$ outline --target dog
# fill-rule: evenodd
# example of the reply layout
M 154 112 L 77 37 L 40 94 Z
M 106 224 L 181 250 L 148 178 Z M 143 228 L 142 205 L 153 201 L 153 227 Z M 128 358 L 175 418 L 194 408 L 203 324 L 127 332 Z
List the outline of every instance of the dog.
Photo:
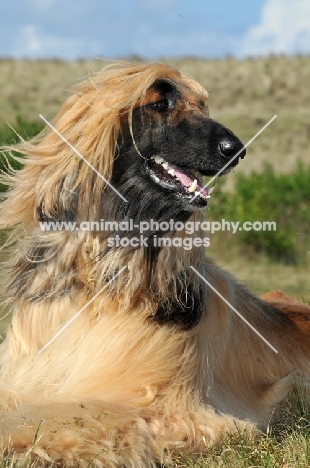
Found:
M 1 451 L 8 457 L 28 458 L 70 465 L 105 467 L 148 467 L 163 462 L 173 453 L 207 453 L 211 445 L 222 441 L 225 435 L 243 431 L 250 435 L 258 428 L 266 428 L 275 407 L 286 397 L 297 375 L 310 373 L 309 308 L 277 294 L 260 299 L 205 255 L 205 240 L 201 225 L 212 189 L 203 185 L 203 177 L 228 173 L 245 155 L 243 144 L 231 131 L 209 117 L 207 107 L 208 94 L 194 79 L 165 64 L 144 64 L 116 63 L 108 66 L 76 87 L 55 118 L 35 140 L 22 142 L 15 148 L 3 148 L 3 152 L 16 151 L 23 156 L 23 169 L 1 177 L 9 188 L 2 203 L 0 227 L 13 229 L 11 252 L 5 268 L 5 298 L 12 312 L 12 320 L 0 350 L 1 383 L 0 392 Z M 185 224 L 190 222 L 196 231 L 188 236 Z

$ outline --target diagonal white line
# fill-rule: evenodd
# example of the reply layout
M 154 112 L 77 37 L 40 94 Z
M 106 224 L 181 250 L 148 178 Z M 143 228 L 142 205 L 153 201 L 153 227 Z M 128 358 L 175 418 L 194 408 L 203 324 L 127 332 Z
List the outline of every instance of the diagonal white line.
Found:
M 278 353 L 278 352 L 269 342 L 264 336 L 259 333 L 253 325 L 249 322 L 225 299 L 205 278 L 192 266 L 189 267 L 209 286 L 225 303 L 229 306 L 231 310 L 237 314 L 239 318 L 241 318 L 249 327 L 255 333 L 276 353 Z
M 38 354 L 40 354 L 58 337 L 75 319 L 93 302 L 110 284 L 113 281 L 128 267 L 124 266 L 121 270 L 110 279 L 101 290 L 97 292 L 93 298 L 80 309 L 57 333 L 38 351 Z
M 246 148 L 274 121 L 277 117 L 277 115 L 273 115 L 275 116 L 269 120 L 250 140 L 246 143 L 234 157 L 230 159 L 228 163 L 220 169 L 214 177 L 209 181 L 207 183 L 203 188 L 207 187 L 229 166 L 233 160 L 237 158 L 242 151 Z M 190 201 L 191 202 L 199 195 L 195 195 Z
M 128 201 L 111 183 L 103 177 L 92 164 L 87 161 L 84 157 L 67 139 L 41 114 L 39 114 L 39 117 L 57 134 L 74 152 L 104 181 L 115 193 L 127 203 Z

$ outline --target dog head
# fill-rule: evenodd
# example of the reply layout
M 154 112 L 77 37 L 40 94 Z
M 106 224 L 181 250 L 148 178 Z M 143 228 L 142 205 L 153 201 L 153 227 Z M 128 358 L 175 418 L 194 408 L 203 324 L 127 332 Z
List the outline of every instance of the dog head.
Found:
M 239 157 L 244 157 L 245 151 L 241 142 L 232 132 L 219 123 L 209 118 L 206 105 L 207 93 L 192 80 L 176 72 L 173 77 L 160 77 L 147 89 L 144 95 L 135 106 L 128 122 L 122 127 L 118 141 L 118 156 L 115 160 L 112 176 L 112 182 L 125 197 L 132 200 L 140 200 L 140 210 L 138 214 L 140 218 L 155 213 L 154 199 L 156 204 L 175 217 L 183 213 L 189 215 L 193 210 L 206 207 L 209 196 L 209 190 L 202 181 L 202 176 L 215 176 L 219 173 L 224 174 L 237 164 Z M 162 211 L 157 218 L 162 219 Z M 174 207 L 174 212 L 171 211 L 170 207 Z
M 26 155 L 26 164 L 13 183 L 13 193 L 3 205 L 3 219 L 6 226 L 21 223 L 25 226 L 47 220 L 58 221 L 92 221 L 100 218 L 121 220 L 131 218 L 138 221 L 152 217 L 158 220 L 171 219 L 187 219 L 194 210 L 206 207 L 210 188 L 203 188 L 202 176 L 215 176 L 219 171 L 228 172 L 245 153 L 238 138 L 222 125 L 209 118 L 206 105 L 208 94 L 196 81 L 167 65 L 155 63 L 144 65 L 120 64 L 109 66 L 80 85 L 66 102 L 52 123 L 59 134 L 47 127 L 35 141 L 21 144 L 17 151 Z M 63 136 L 66 142 L 60 138 L 59 133 Z

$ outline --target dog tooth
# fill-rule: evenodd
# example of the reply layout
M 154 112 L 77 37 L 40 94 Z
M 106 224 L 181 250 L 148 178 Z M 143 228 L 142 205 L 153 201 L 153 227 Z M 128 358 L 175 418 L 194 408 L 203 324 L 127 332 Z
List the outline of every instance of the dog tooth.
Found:
M 157 164 L 161 164 L 164 160 L 162 157 L 156 156 L 154 159 Z
M 203 193 L 199 191 L 195 191 L 195 196 L 199 196 L 201 198 L 205 200 L 206 199 L 211 198 L 211 196 L 207 195 L 209 196 L 204 195 Z
M 171 176 L 175 176 L 175 170 L 174 169 L 170 169 L 168 172 L 168 174 L 173 175 Z
M 169 165 L 166 161 L 165 163 L 162 163 L 162 165 L 166 171 L 168 169 Z
M 196 191 L 197 185 L 198 187 L 197 179 L 195 179 L 191 185 L 191 186 L 186 189 L 190 192 L 192 192 Z

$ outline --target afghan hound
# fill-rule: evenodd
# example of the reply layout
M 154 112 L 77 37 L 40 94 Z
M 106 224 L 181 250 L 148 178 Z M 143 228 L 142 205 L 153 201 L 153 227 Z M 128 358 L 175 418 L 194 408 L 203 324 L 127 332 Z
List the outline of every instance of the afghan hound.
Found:
M 1 449 L 6 456 L 27 457 L 69 465 L 108 467 L 150 467 L 162 462 L 172 453 L 205 452 L 227 434 L 246 429 L 247 433 L 266 426 L 275 406 L 287 395 L 297 372 L 310 373 L 310 310 L 275 295 L 263 302 L 205 256 L 205 239 L 201 224 L 211 190 L 203 185 L 202 177 L 227 173 L 246 155 L 242 143 L 231 131 L 209 117 L 206 105 L 208 93 L 190 77 L 165 64 L 137 64 L 118 63 L 107 67 L 77 86 L 54 120 L 40 135 L 13 148 L 3 147 L 4 158 L 10 151 L 23 162 L 23 168 L 15 173 L 11 170 L 1 180 L 9 186 L 1 207 L 1 228 L 11 228 L 14 241 L 3 275 L 6 279 L 5 298 L 12 312 L 12 320 L 0 349 L 1 382 L 0 393 Z M 195 231 L 188 236 L 187 223 L 194 223 Z M 244 321 L 231 308 L 243 315 Z

